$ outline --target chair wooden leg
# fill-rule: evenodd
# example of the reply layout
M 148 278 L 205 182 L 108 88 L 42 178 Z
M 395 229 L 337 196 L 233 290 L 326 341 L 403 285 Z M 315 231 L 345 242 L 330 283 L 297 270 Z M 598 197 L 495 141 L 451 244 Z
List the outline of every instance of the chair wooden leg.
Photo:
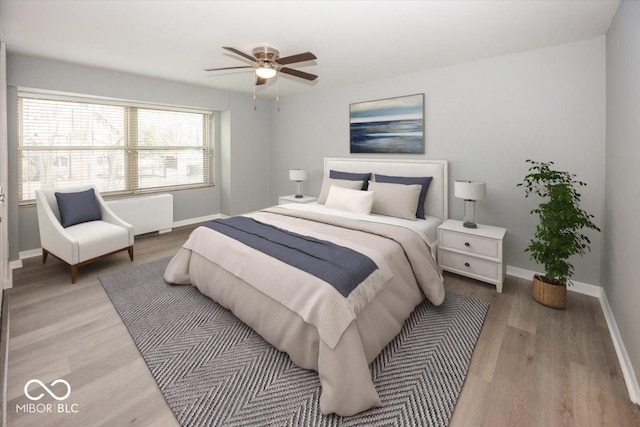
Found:
M 42 257 L 42 263 L 45 264 L 49 253 L 48 252 L 47 250 L 43 249 L 42 250 L 43 259 Z
M 76 265 L 71 265 L 70 268 L 71 279 L 71 283 L 74 284 L 76 283 L 77 276 L 77 272 L 78 266 Z
M 128 247 L 128 251 L 130 259 L 132 262 L 134 259 L 134 248 L 135 247 L 132 246 Z

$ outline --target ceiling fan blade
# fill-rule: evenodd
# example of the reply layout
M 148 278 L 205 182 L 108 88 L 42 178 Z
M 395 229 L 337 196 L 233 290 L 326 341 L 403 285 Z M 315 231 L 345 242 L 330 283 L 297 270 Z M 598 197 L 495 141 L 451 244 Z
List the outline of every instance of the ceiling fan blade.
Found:
M 313 53 L 309 52 L 305 52 L 298 54 L 289 56 L 277 59 L 276 62 L 279 64 L 283 65 L 300 62 L 313 60 L 317 59 Z
M 253 62 L 257 62 L 256 58 L 245 53 L 239 50 L 232 47 L 223 47 L 223 49 L 227 50 Z
M 297 70 L 286 67 L 280 68 L 280 72 L 311 81 L 314 81 L 318 76 L 316 75 Z
M 253 66 L 237 66 L 233 67 L 229 67 L 217 68 L 204 69 L 204 71 L 219 71 L 223 70 L 240 69 L 253 68 Z
M 256 75 L 255 85 L 257 86 L 261 85 L 265 85 L 267 83 L 267 79 L 262 78 Z

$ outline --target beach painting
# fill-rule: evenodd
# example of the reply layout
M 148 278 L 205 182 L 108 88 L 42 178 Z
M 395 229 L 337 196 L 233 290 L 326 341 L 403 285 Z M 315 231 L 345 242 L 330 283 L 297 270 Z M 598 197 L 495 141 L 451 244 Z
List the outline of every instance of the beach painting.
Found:
M 389 153 L 420 154 L 424 153 L 424 93 L 414 95 L 350 104 L 350 153 Z

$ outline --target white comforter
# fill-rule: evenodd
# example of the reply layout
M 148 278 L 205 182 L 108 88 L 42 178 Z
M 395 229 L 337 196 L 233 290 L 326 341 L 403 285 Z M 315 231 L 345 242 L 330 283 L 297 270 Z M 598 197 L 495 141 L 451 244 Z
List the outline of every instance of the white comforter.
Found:
M 184 247 L 174 258 L 165 272 L 165 279 L 172 283 L 193 283 L 205 294 L 229 309 L 276 347 L 287 352 L 295 363 L 302 367 L 318 370 L 322 384 L 321 409 L 324 413 L 351 415 L 381 404 L 371 380 L 368 365 L 399 331 L 404 321 L 426 294 L 435 305 L 442 304 L 444 297 L 442 281 L 428 245 L 429 236 L 416 228 L 380 223 L 371 218 L 355 219 L 349 215 L 328 215 L 317 206 L 297 205 L 276 208 L 252 214 L 254 218 L 300 234 L 306 234 L 360 251 L 376 262 L 385 281 L 384 289 L 379 289 L 354 316 L 346 317 L 336 311 L 336 304 L 322 298 L 313 288 L 331 285 L 317 283 L 318 279 L 234 241 L 206 227 L 196 229 Z

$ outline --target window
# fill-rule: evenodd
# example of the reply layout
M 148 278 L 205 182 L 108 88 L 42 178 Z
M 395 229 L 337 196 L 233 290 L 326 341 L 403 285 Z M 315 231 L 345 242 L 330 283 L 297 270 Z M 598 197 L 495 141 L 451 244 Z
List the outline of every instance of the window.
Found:
M 29 96 L 19 93 L 18 103 L 19 133 L 18 137 L 19 201 L 23 204 L 34 202 L 36 190 L 44 187 L 94 184 L 102 194 L 119 194 L 172 190 L 212 185 L 212 113 L 165 107 L 128 105 L 85 99 L 54 99 L 48 96 Z

